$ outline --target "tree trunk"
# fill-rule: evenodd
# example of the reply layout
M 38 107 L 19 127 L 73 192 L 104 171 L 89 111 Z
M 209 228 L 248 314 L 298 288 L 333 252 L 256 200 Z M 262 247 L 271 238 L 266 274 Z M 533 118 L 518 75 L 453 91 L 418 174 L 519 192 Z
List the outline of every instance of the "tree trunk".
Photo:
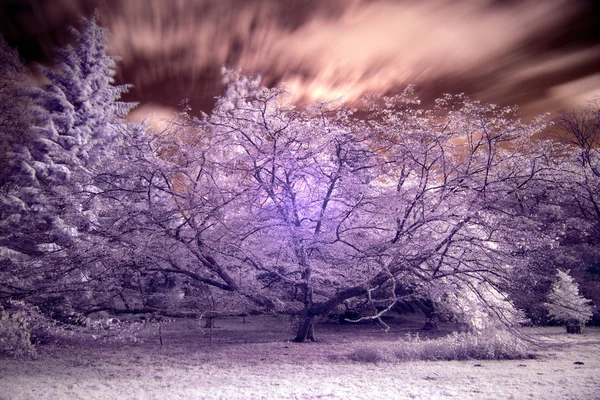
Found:
M 576 321 L 571 323 L 571 321 L 566 323 L 566 332 L 569 334 L 581 334 L 583 333 L 582 324 Z
M 204 327 L 204 328 L 209 329 L 213 329 L 214 327 L 214 317 L 207 317 Z
M 312 269 L 310 265 L 306 260 L 306 255 L 304 247 L 302 246 L 295 251 L 303 268 L 301 277 L 303 281 L 302 287 L 303 295 L 304 311 L 301 313 L 297 335 L 293 342 L 299 342 L 299 343 L 311 341 L 316 341 L 314 335 L 314 324 L 315 314 L 311 314 L 310 310 L 313 305 L 313 287 L 311 281 Z
M 430 300 L 426 300 L 424 301 L 418 301 L 416 304 L 419 308 L 424 314 L 426 318 L 426 321 L 422 329 L 423 330 L 428 331 L 433 330 L 437 330 L 437 314 L 433 302 Z
M 293 341 L 298 343 L 309 342 L 309 341 L 314 342 L 316 341 L 314 334 L 314 330 L 315 316 L 310 316 L 308 317 L 304 317 L 300 318 L 298 330 L 296 338 Z
M 437 322 L 437 313 L 433 309 L 429 312 L 425 312 L 426 320 L 426 321 L 422 329 L 423 330 L 427 331 L 436 330 L 438 329 Z

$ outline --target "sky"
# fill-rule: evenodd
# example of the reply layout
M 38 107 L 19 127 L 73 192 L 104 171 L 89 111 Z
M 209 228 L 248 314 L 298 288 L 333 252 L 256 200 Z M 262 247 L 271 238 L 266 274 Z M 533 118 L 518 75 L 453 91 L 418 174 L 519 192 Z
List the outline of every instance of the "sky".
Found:
M 77 23 L 78 15 L 90 15 L 97 7 L 102 25 L 110 29 L 110 52 L 121 57 L 117 77 L 118 83 L 131 83 L 136 86 L 125 99 L 140 102 L 136 116 L 154 112 L 162 116 L 176 110 L 183 99 L 189 99 L 193 112 L 209 111 L 222 90 L 220 70 L 223 65 L 239 69 L 246 74 L 260 73 L 267 86 L 284 84 L 298 102 L 341 99 L 355 104 L 364 93 L 395 94 L 413 83 L 424 100 L 446 93 L 465 93 L 482 101 L 506 105 L 519 105 L 526 116 L 572 108 L 600 95 L 600 2 L 587 0 L 122 0 L 0 0 L 0 31 L 27 62 L 48 62 L 53 47 L 69 42 L 67 26 Z

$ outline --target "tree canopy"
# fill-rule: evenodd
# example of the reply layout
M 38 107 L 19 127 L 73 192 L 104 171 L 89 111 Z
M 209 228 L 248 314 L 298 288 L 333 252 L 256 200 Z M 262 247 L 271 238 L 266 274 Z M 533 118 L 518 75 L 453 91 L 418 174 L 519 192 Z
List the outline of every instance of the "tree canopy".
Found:
M 187 276 L 193 280 L 243 296 L 255 304 L 277 312 L 296 313 L 305 319 L 297 340 L 312 340 L 312 322 L 315 316 L 326 314 L 347 300 L 363 297 L 375 307 L 390 307 L 402 292 L 435 300 L 474 326 L 496 318 L 512 324 L 516 314 L 503 293 L 509 288 L 511 272 L 523 261 L 522 252 L 551 244 L 545 225 L 531 216 L 539 207 L 540 186 L 544 175 L 544 148 L 530 140 L 546 126 L 540 118 L 526 125 L 514 117 L 515 109 L 482 104 L 462 96 L 444 96 L 430 111 L 420 107 L 411 90 L 391 98 L 371 98 L 367 100 L 368 117 L 359 119 L 344 104 L 318 103 L 301 110 L 288 102 L 285 91 L 262 87 L 258 78 L 251 79 L 226 70 L 227 90 L 210 115 L 185 121 L 167 137 L 149 139 L 170 148 L 152 160 L 138 155 L 128 161 L 124 172 L 108 174 L 128 178 L 112 181 L 111 194 L 119 193 L 121 204 L 126 204 L 122 221 L 114 224 L 130 231 L 133 224 L 147 236 L 143 253 L 154 269 Z M 473 321 L 475 304 L 480 305 L 482 315 Z M 181 143 L 165 145 L 167 139 Z

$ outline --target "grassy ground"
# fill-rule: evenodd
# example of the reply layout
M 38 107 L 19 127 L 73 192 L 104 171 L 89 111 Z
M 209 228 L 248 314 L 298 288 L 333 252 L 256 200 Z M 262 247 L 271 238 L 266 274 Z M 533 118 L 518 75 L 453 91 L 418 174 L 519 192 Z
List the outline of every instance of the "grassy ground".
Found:
M 323 324 L 317 327 L 319 343 L 297 344 L 286 341 L 293 333 L 287 320 L 274 317 L 250 317 L 245 324 L 241 318 L 218 320 L 214 330 L 201 329 L 195 321 L 178 321 L 163 323 L 161 331 L 163 346 L 159 344 L 158 325 L 150 324 L 138 335 L 145 340 L 140 343 L 121 343 L 86 340 L 63 340 L 40 347 L 39 356 L 36 360 L 0 359 L 0 399 L 337 399 L 418 399 L 441 398 L 472 399 L 600 399 L 600 328 L 588 328 L 584 335 L 565 335 L 562 328 L 529 329 L 528 334 L 545 341 L 546 345 L 535 350 L 536 359 L 501 361 L 427 361 L 370 363 L 353 361 L 348 357 L 354 350 L 366 347 L 391 351 L 409 334 L 415 334 L 421 322 L 398 321 L 386 335 L 376 325 L 351 325 Z M 443 327 L 437 335 L 446 333 L 451 327 Z

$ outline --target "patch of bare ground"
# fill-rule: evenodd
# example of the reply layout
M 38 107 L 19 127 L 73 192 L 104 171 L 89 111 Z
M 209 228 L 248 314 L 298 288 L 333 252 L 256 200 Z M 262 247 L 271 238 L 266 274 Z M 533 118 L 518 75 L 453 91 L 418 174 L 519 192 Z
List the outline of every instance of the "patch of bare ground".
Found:
M 463 361 L 359 362 L 351 360 L 347 355 L 365 346 L 384 352 L 391 352 L 408 334 L 426 336 L 426 332 L 419 331 L 421 321 L 397 319 L 391 322 L 392 330 L 386 334 L 375 325 L 321 323 L 317 328 L 317 343 L 297 344 L 289 341 L 293 336 L 291 321 L 280 317 L 257 316 L 246 318 L 229 318 L 217 320 L 214 329 L 202 329 L 198 321 L 180 320 L 165 322 L 158 324 L 149 324 L 137 335 L 144 341 L 135 343 L 110 340 L 66 340 L 41 346 L 36 360 L 0 359 L 0 399 L 350 399 L 409 399 L 414 398 L 499 399 L 588 399 L 599 398 L 600 388 L 600 328 L 587 328 L 585 335 L 565 335 L 562 328 L 529 328 L 526 333 L 543 341 L 544 345 L 535 349 L 536 359 L 497 361 Z M 442 325 L 436 335 L 447 334 L 453 327 Z

